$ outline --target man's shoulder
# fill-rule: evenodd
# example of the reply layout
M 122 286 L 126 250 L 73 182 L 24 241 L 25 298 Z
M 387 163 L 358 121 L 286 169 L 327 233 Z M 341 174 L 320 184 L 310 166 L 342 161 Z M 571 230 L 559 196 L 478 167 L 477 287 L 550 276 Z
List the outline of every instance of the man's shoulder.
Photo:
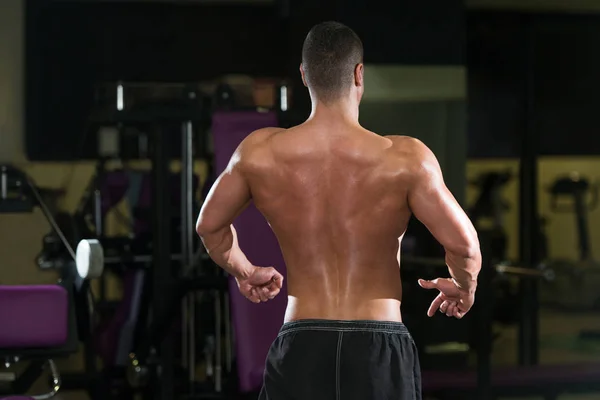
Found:
M 411 159 L 414 160 L 422 159 L 428 157 L 431 151 L 422 141 L 414 137 L 403 135 L 386 135 L 385 138 L 390 140 L 392 145 L 392 149 L 398 154 Z
M 439 170 L 439 164 L 435 155 L 422 141 L 416 138 L 408 136 L 391 135 L 385 137 L 391 141 L 391 155 L 394 160 L 394 164 L 397 170 L 403 172 L 403 176 L 407 177 L 411 181 L 425 177 L 429 178 L 431 173 Z
M 247 154 L 252 152 L 263 145 L 266 141 L 274 135 L 281 132 L 285 131 L 286 129 L 274 127 L 266 127 L 254 131 L 247 136 L 242 142 L 238 150 L 243 154 Z
M 286 131 L 286 129 L 277 127 L 266 127 L 254 131 L 247 136 L 244 141 L 251 144 L 256 144 L 261 142 L 278 133 Z
M 249 167 L 257 163 L 261 164 L 268 158 L 268 143 L 270 138 L 279 133 L 286 131 L 286 129 L 274 127 L 266 127 L 254 131 L 247 136 L 241 143 L 236 151 L 237 161 L 241 161 L 241 167 Z
M 425 146 L 423 142 L 418 139 L 417 138 L 405 135 L 384 135 L 385 138 L 389 139 L 392 143 L 394 147 L 410 148 L 414 149 L 423 146 Z

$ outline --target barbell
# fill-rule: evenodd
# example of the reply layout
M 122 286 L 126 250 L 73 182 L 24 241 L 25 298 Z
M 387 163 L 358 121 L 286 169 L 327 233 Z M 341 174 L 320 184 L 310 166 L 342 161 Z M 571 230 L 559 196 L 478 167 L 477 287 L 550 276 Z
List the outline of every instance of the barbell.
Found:
M 548 268 L 534 268 L 518 265 L 514 265 L 502 263 L 499 263 L 492 266 L 498 274 L 515 276 L 522 278 L 545 279 L 543 280 L 551 281 L 555 279 L 555 274 L 553 270 Z M 403 265 L 409 264 L 436 267 L 446 267 L 447 265 L 444 259 L 437 258 L 419 257 L 406 256 L 401 258 Z

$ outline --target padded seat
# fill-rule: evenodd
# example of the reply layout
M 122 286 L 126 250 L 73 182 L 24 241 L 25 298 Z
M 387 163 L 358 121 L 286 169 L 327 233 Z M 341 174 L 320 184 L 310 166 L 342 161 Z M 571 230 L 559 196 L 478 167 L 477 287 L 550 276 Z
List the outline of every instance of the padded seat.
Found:
M 66 289 L 59 285 L 29 285 L 25 286 L 11 285 L 0 285 L 0 321 L 2 321 L 2 329 L 0 329 L 0 348 L 5 349 L 28 348 L 45 348 L 64 346 L 68 339 L 69 303 L 69 295 Z

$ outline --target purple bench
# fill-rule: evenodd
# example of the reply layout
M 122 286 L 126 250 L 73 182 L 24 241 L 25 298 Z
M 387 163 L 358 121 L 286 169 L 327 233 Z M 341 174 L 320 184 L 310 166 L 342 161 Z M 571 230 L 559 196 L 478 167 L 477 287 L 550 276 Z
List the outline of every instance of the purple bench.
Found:
M 24 374 L 31 378 L 37 376 L 42 373 L 44 364 L 49 365 L 54 384 L 51 393 L 45 396 L 54 395 L 60 385 L 60 379 L 55 366 L 50 358 L 63 356 L 75 352 L 77 348 L 76 324 L 72 301 L 71 284 L 66 286 L 56 285 L 39 285 L 15 286 L 0 285 L 0 360 L 15 361 L 19 359 L 32 359 Z M 17 386 L 11 387 L 7 393 L 22 393 L 27 391 L 22 382 Z M 13 396 L 11 397 L 0 397 L 0 399 L 21 400 L 29 400 L 33 397 L 23 396 Z
M 230 288 L 229 293 L 231 304 L 240 391 L 245 392 L 257 391 L 261 388 L 266 357 L 271 344 L 276 337 L 282 324 L 287 303 L 287 291 L 286 286 L 273 301 L 255 305 L 240 295 L 234 279 L 230 279 Z M 274 112 L 262 113 L 254 111 L 238 111 L 236 112 L 216 112 L 213 116 L 212 132 L 214 139 L 215 163 L 215 171 L 218 175 L 225 169 L 234 151 L 244 138 L 254 130 L 278 125 L 277 116 Z M 274 266 L 285 276 L 286 272 L 284 263 L 277 240 L 264 218 L 254 206 L 250 205 L 234 222 L 238 235 L 240 246 L 247 255 L 250 261 L 261 266 Z
M 69 306 L 67 290 L 61 286 L 53 285 L 7 286 L 2 285 L 0 289 L 0 349 L 37 348 L 59 347 L 66 344 L 68 337 L 68 324 Z

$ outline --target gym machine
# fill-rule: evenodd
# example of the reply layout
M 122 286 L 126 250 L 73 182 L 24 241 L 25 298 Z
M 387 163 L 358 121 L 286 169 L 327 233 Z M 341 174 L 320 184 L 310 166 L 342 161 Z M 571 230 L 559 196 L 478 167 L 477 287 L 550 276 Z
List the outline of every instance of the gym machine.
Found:
M 24 172 L 9 165 L 0 165 L 0 213 L 31 213 L 35 207 L 39 207 L 51 227 L 53 233 L 69 255 L 69 261 L 60 265 L 64 267 L 75 265 L 78 273 L 82 275 L 80 280 L 76 282 L 77 290 L 85 290 L 82 280 L 97 278 L 102 275 L 104 263 L 103 258 L 103 253 L 98 251 L 98 242 L 94 240 L 79 241 L 75 250 L 73 243 L 67 236 L 57 221 L 56 215 L 46 201 L 44 195 L 53 192 L 40 190 L 32 179 Z M 88 258 L 90 251 L 96 251 L 92 264 Z M 56 239 L 46 239 L 56 248 Z M 71 273 L 67 272 L 64 277 L 69 277 Z
M 600 311 L 600 299 L 597 288 L 600 281 L 600 265 L 594 260 L 591 249 L 588 222 L 588 213 L 596 208 L 598 201 L 598 186 L 593 184 L 589 180 L 577 173 L 571 173 L 570 175 L 557 178 L 549 188 L 551 203 L 551 210 L 557 213 L 573 212 L 577 237 L 578 260 L 574 262 L 566 260 L 553 260 L 548 262 L 560 277 L 564 277 L 563 282 L 567 287 L 557 285 L 547 292 L 542 291 L 542 297 L 545 304 L 561 308 L 566 308 L 571 311 Z M 594 331 L 582 331 L 579 339 L 594 340 L 600 339 L 600 332 Z
M 80 318 L 78 307 L 92 306 L 86 300 L 90 294 L 88 280 L 96 278 L 103 273 L 102 249 L 96 240 L 80 241 L 75 250 L 58 224 L 53 213 L 43 198 L 42 192 L 25 173 L 11 166 L 3 165 L 0 169 L 0 210 L 4 213 L 15 213 L 32 212 L 35 205 L 40 208 L 57 237 L 68 253 L 70 259 L 61 265 L 62 270 L 61 279 L 57 285 L 0 286 L 0 301 L 3 305 L 0 315 L 0 324 L 3 328 L 0 337 L 0 356 L 6 367 L 23 360 L 30 363 L 18 377 L 15 373 L 0 373 L 0 382 L 9 382 L 9 387 L 6 392 L 24 394 L 42 374 L 46 370 L 50 371 L 50 382 L 51 392 L 43 395 L 28 397 L 26 399 L 46 399 L 54 396 L 62 386 L 62 381 L 53 359 L 70 355 L 76 351 L 79 334 L 85 330 L 86 321 Z M 6 391 L 0 389 L 0 395 Z
M 509 169 L 502 171 L 492 171 L 483 173 L 470 181 L 471 185 L 479 189 L 479 193 L 475 201 L 468 211 L 469 215 L 480 235 L 484 235 L 490 240 L 490 257 L 498 262 L 508 262 L 507 246 L 508 239 L 505 227 L 504 218 L 506 213 L 510 208 L 510 204 L 502 197 L 502 191 L 509 182 L 513 179 L 514 175 Z M 518 319 L 514 311 L 519 305 L 518 301 L 517 287 L 515 287 L 516 280 L 509 275 L 502 274 L 495 277 L 494 287 L 496 299 L 494 313 L 494 320 L 504 325 L 512 325 L 517 323 Z M 545 221 L 540 218 L 537 232 L 539 247 L 538 259 L 545 260 L 547 256 L 547 240 L 543 229 Z
M 479 193 L 475 201 L 468 211 L 470 217 L 479 232 L 483 232 L 491 237 L 492 257 L 497 260 L 507 260 L 507 234 L 505 230 L 504 216 L 506 212 L 510 210 L 510 204 L 502 196 L 502 191 L 515 175 L 509 170 L 503 171 L 492 171 L 481 174 L 474 179 L 470 181 L 470 184 L 478 189 Z M 537 227 L 538 227 L 537 234 L 539 242 L 539 259 L 544 261 L 547 257 L 547 240 L 544 230 L 545 220 L 539 217 Z M 487 226 L 482 222 L 483 219 L 490 219 L 492 223 Z
M 492 240 L 492 257 L 498 260 L 507 260 L 507 235 L 504 226 L 504 213 L 510 209 L 509 203 L 502 196 L 502 191 L 508 182 L 512 179 L 512 175 L 511 171 L 494 171 L 483 173 L 469 183 L 479 189 L 479 194 L 476 200 L 468 211 L 469 216 L 480 232 L 483 230 L 481 223 L 481 219 L 486 218 L 490 218 L 492 222 L 490 227 L 485 230 Z
M 36 261 L 40 268 L 58 270 L 63 277 L 69 269 L 73 243 L 82 238 L 97 238 L 86 243 L 103 244 L 90 250 L 93 257 L 99 253 L 105 255 L 102 265 L 119 272 L 124 282 L 124 297 L 106 312 L 104 279 L 100 280 L 100 300 L 93 299 L 88 286 L 76 293 L 75 300 L 79 337 L 85 348 L 85 372 L 62 375 L 62 390 L 87 390 L 92 399 L 104 399 L 108 389 L 111 398 L 130 398 L 135 391 L 143 391 L 147 398 L 173 398 L 173 391 L 193 393 L 197 391 L 197 354 L 202 353 L 206 359 L 207 374 L 214 387 L 201 391 L 222 392 L 224 384 L 223 374 L 231 370 L 232 360 L 231 340 L 223 340 L 222 329 L 226 338 L 231 338 L 231 331 L 225 278 L 197 245 L 193 225 L 198 209 L 195 197 L 198 185 L 193 169 L 195 130 L 203 133 L 209 120 L 208 110 L 198 92 L 184 88 L 184 100 L 168 104 L 151 104 L 138 102 L 135 106 L 106 112 L 98 111 L 91 116 L 91 122 L 101 126 L 115 126 L 125 137 L 127 128 L 140 127 L 139 155 L 152 155 L 152 169 L 151 200 L 153 212 L 138 216 L 130 224 L 153 215 L 153 234 L 144 230 L 143 237 L 106 237 L 105 215 L 126 193 L 129 183 L 125 171 L 106 171 L 105 164 L 120 154 L 105 154 L 97 163 L 95 174 L 74 214 L 56 213 L 49 220 L 54 229 L 44 237 L 42 251 Z M 173 229 L 171 189 L 174 183 L 169 181 L 170 139 L 165 138 L 178 124 L 181 130 L 182 144 L 182 170 L 180 176 L 180 216 L 176 219 L 183 224 Z M 0 206 L 2 211 L 31 211 L 33 202 L 26 189 L 25 180 L 16 178 L 5 165 L 2 169 L 2 199 Z M 146 370 L 155 374 L 143 386 L 130 355 Z M 196 309 L 199 290 L 206 294 L 204 303 L 214 304 L 214 310 Z M 172 233 L 176 231 L 181 237 L 181 251 L 171 252 Z M 181 355 L 180 380 L 188 383 L 175 385 L 175 358 Z M 202 323 L 196 318 L 198 314 L 204 315 L 214 313 L 213 321 Z M 204 333 L 203 349 L 195 350 L 200 328 Z M 174 345 L 177 333 L 182 335 L 182 347 L 179 351 Z M 116 89 L 121 102 L 125 94 L 120 83 Z M 154 296 L 153 307 L 145 304 L 153 292 L 161 295 Z M 99 371 L 95 361 L 99 355 L 103 361 L 104 367 Z M 181 318 L 181 328 L 175 330 L 172 323 Z M 121 138 L 121 142 L 131 141 L 131 137 Z M 206 143 L 202 143 L 201 151 L 205 153 Z M 209 325 L 214 326 L 215 333 L 210 331 Z
M 97 111 L 91 117 L 93 123 L 104 126 L 117 126 L 120 130 L 135 127 L 138 135 L 147 137 L 147 149 L 152 161 L 152 256 L 132 255 L 135 261 L 151 260 L 152 265 L 147 281 L 151 283 L 148 296 L 151 300 L 148 324 L 143 327 L 144 333 L 129 349 L 125 358 L 118 361 L 124 367 L 129 385 L 146 398 L 171 399 L 183 392 L 190 396 L 200 398 L 200 392 L 222 393 L 223 389 L 223 373 L 231 368 L 231 340 L 223 340 L 223 329 L 229 338 L 231 333 L 226 294 L 226 279 L 221 271 L 212 264 L 202 249 L 198 249 L 193 226 L 198 210 L 196 204 L 193 165 L 198 135 L 193 132 L 205 132 L 210 119 L 210 111 L 203 96 L 193 86 L 184 86 L 179 101 L 138 101 L 130 107 L 123 104 L 127 88 L 135 89 L 135 85 L 119 83 L 116 87 L 117 107 Z M 170 167 L 173 152 L 170 135 L 176 130 L 179 126 L 181 141 L 180 208 L 179 228 L 181 249 L 173 255 L 171 230 L 172 200 L 169 183 Z M 204 350 L 197 349 L 198 329 L 204 328 L 195 317 L 199 311 L 212 311 L 214 315 L 214 332 L 205 334 Z M 203 350 L 207 360 L 206 376 L 213 382 L 211 389 L 197 387 L 197 355 Z M 199 295 L 212 299 L 214 310 L 197 310 Z M 200 151 L 206 157 L 206 144 L 202 143 Z M 180 317 L 180 328 L 174 327 Z M 175 336 L 181 334 L 181 340 L 175 340 Z M 181 348 L 176 348 L 176 344 L 181 342 Z M 223 360 L 222 348 L 227 359 Z
M 588 213 L 597 207 L 598 200 L 598 187 L 591 184 L 588 179 L 581 177 L 578 173 L 574 173 L 569 176 L 556 179 L 549 189 L 551 201 L 551 209 L 555 212 L 574 212 L 575 220 L 575 226 L 577 234 L 578 256 L 580 262 L 592 261 L 588 223 L 587 224 Z M 566 198 L 572 200 L 572 206 L 565 206 L 561 204 L 561 200 Z M 588 197 L 591 198 L 588 204 Z
M 588 222 L 588 212 L 596 208 L 598 196 L 598 188 L 576 172 L 566 176 L 558 177 L 550 186 L 548 190 L 550 198 L 550 209 L 555 213 L 561 213 L 572 212 L 574 216 L 574 226 L 576 234 L 577 259 L 573 260 L 554 258 L 545 260 L 546 264 L 556 271 L 558 278 L 554 286 L 540 292 L 543 303 L 556 309 L 564 309 L 572 312 L 598 309 L 600 302 L 596 287 L 600 281 L 600 265 L 594 261 L 591 249 Z
M 479 195 L 467 212 L 480 235 L 484 234 L 490 239 L 490 258 L 499 261 L 505 261 L 509 258 L 507 254 L 508 240 L 504 220 L 505 214 L 510 208 L 508 201 L 503 198 L 502 192 L 505 187 L 513 178 L 513 173 L 509 170 L 503 171 L 492 171 L 481 174 L 469 182 L 473 186 L 479 189 Z M 513 284 L 514 280 L 504 275 L 498 275 L 494 287 L 496 297 L 503 300 L 495 302 L 494 319 L 503 324 L 515 324 L 517 320 L 513 311 L 518 306 L 517 302 L 516 289 Z M 490 220 L 487 227 L 484 220 Z

